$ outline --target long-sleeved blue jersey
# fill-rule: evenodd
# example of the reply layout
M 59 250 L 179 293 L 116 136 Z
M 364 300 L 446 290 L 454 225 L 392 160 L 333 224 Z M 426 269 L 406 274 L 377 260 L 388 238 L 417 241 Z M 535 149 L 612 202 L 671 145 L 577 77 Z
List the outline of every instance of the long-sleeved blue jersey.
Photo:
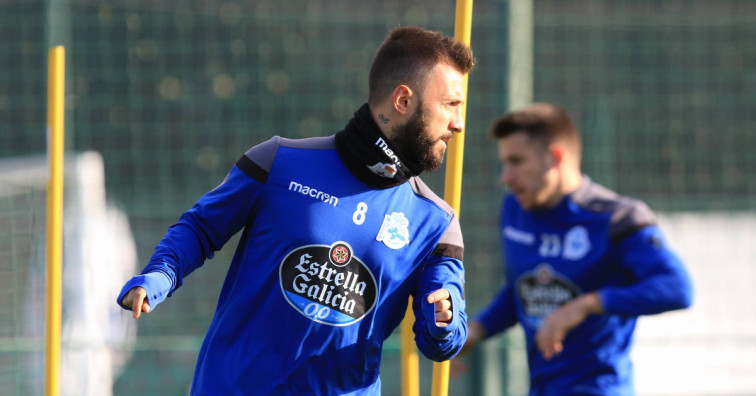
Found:
M 380 394 L 379 372 L 382 344 L 403 319 L 410 295 L 413 299 L 415 339 L 419 349 L 432 360 L 448 360 L 460 350 L 468 334 L 463 293 L 462 238 L 456 213 L 428 189 L 393 149 L 363 106 L 344 130 L 331 137 L 292 140 L 276 137 L 249 150 L 236 164 L 221 185 L 205 195 L 168 230 L 145 269 L 124 286 L 118 301 L 134 286 L 144 287 L 153 308 L 178 288 L 186 276 L 197 268 L 239 230 L 244 230 L 219 297 L 217 308 L 198 357 L 191 395 L 303 395 Z M 452 295 L 453 321 L 445 327 L 436 327 L 434 305 L 426 302 L 426 295 L 443 287 Z
M 692 285 L 683 264 L 667 245 L 650 209 L 640 201 L 621 196 L 593 182 L 586 176 L 578 190 L 567 196 L 555 208 L 538 211 L 524 211 L 511 193 L 504 198 L 500 224 L 505 255 L 506 285 L 493 301 L 477 318 L 483 325 L 489 337 L 519 322 L 525 333 L 532 395 L 544 396 L 589 395 L 634 395 L 632 367 L 629 355 L 637 316 L 651 314 L 688 307 L 692 300 Z M 544 319 L 563 304 L 582 294 L 597 291 L 606 313 L 590 316 L 567 335 L 562 353 L 546 362 L 535 345 L 535 336 Z

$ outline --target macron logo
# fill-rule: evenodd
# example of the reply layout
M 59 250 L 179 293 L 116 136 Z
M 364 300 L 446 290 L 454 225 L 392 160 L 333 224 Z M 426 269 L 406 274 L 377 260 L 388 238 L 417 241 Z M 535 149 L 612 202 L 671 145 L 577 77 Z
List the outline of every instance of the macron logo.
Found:
M 376 140 L 375 145 L 381 148 L 386 156 L 390 158 L 394 163 L 400 166 L 402 166 L 402 165 L 398 157 L 389 147 L 387 143 L 381 138 L 379 137 L 377 141 Z
M 531 233 L 516 229 L 510 226 L 506 226 L 503 231 L 503 234 L 506 238 L 519 243 L 527 245 L 532 245 L 535 241 L 535 236 Z
M 289 185 L 289 191 L 293 191 L 313 198 L 319 200 L 335 207 L 338 203 L 338 198 L 332 195 L 308 186 L 303 185 L 292 180 Z

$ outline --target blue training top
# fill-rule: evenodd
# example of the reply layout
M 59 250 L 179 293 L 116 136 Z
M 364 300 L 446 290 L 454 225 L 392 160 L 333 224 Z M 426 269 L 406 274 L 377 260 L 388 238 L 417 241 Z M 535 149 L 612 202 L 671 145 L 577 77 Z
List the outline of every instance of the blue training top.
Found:
M 477 317 L 491 337 L 520 322 L 525 333 L 531 385 L 530 394 L 542 396 L 589 395 L 634 395 L 632 368 L 629 354 L 637 316 L 688 307 L 693 299 L 691 281 L 681 261 L 668 247 L 650 209 L 640 201 L 621 196 L 593 182 L 586 176 L 578 190 L 567 196 L 555 208 L 539 211 L 524 211 L 511 193 L 502 202 L 501 227 L 503 246 L 505 254 L 506 284 L 490 305 Z M 598 291 L 605 310 L 604 315 L 592 315 L 566 335 L 562 353 L 546 362 L 535 344 L 535 335 L 545 317 L 566 302 L 582 294 Z
M 199 354 L 191 395 L 240 394 L 273 395 L 380 395 L 379 373 L 382 344 L 404 317 L 410 295 L 413 299 L 415 341 L 421 352 L 433 360 L 448 360 L 460 350 L 468 334 L 463 293 L 462 238 L 456 213 L 426 186 L 401 159 L 371 119 L 364 105 L 344 131 L 329 137 L 293 140 L 276 137 L 247 151 L 221 185 L 205 195 L 168 230 L 145 269 L 124 286 L 118 301 L 134 286 L 144 287 L 153 308 L 178 288 L 186 276 L 197 268 L 239 230 L 243 232 L 220 295 L 216 311 Z M 435 325 L 434 305 L 426 302 L 427 295 L 440 288 L 448 289 L 452 297 L 453 321 L 443 328 Z

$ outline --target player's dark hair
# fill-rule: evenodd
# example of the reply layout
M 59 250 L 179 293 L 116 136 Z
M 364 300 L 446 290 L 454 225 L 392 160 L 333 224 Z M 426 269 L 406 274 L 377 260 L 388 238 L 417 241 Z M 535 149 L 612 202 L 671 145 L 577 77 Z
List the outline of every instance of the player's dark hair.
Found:
M 516 133 L 525 133 L 529 138 L 542 144 L 546 147 L 555 142 L 562 142 L 579 156 L 581 152 L 581 140 L 579 132 L 563 107 L 546 103 L 535 103 L 512 111 L 496 119 L 492 124 L 490 135 L 496 139 L 504 138 Z
M 397 27 L 391 31 L 378 49 L 369 71 L 369 103 L 374 104 L 380 103 L 388 97 L 396 87 L 403 84 L 418 92 L 422 92 L 426 75 L 439 63 L 447 63 L 463 74 L 467 74 L 474 68 L 475 62 L 472 51 L 470 47 L 438 32 L 415 27 Z

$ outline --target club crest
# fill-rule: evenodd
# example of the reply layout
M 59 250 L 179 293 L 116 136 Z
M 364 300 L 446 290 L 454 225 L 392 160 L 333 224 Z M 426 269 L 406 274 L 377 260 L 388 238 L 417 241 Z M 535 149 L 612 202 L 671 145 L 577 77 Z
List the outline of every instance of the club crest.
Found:
M 591 250 L 591 244 L 588 230 L 584 227 L 579 225 L 573 227 L 565 234 L 564 241 L 564 248 L 562 254 L 565 259 L 570 260 L 580 260 L 585 257 L 587 253 Z
M 391 164 L 379 162 L 371 166 L 367 166 L 372 172 L 380 176 L 388 178 L 392 178 L 396 175 L 397 169 L 396 164 Z
M 394 212 L 389 215 L 385 215 L 384 219 L 376 239 L 382 242 L 391 249 L 400 249 L 409 243 L 409 232 L 408 228 L 409 222 L 403 213 L 399 212 Z

